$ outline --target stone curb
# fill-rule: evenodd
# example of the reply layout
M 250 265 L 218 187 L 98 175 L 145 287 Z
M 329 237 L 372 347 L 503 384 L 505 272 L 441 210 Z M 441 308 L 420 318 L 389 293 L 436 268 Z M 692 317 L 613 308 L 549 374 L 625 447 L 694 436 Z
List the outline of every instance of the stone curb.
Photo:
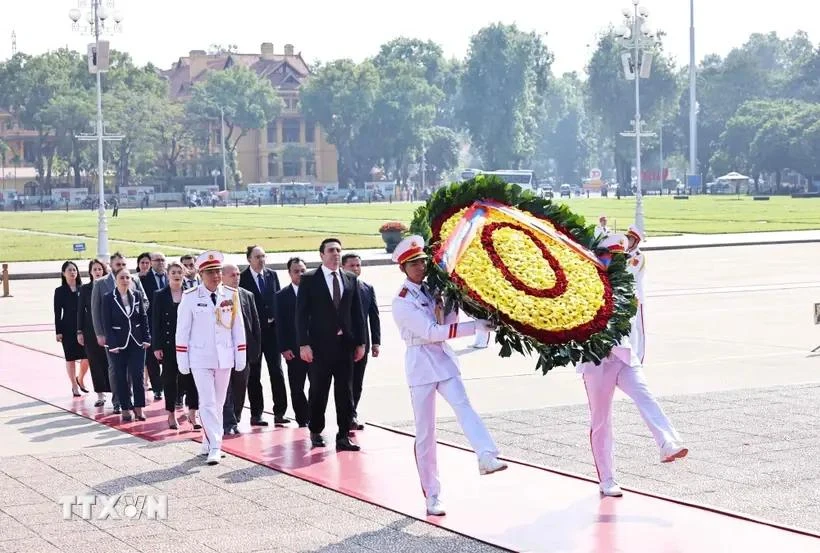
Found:
M 663 251 L 693 249 L 759 246 L 816 243 L 820 243 L 820 238 L 807 238 L 805 239 L 785 239 L 779 240 L 698 244 L 691 244 L 656 246 L 648 244 L 641 249 L 647 251 Z M 32 280 L 60 278 L 60 271 L 35 273 L 13 273 L 13 262 L 10 262 L 9 280 Z M 378 266 L 393 265 L 392 260 L 386 257 L 372 258 L 363 257 L 361 261 L 362 266 Z M 278 270 L 286 270 L 286 262 L 277 262 L 266 265 L 271 269 Z M 314 268 L 319 266 L 319 262 L 307 261 L 308 268 Z M 248 265 L 239 265 L 240 270 L 244 270 Z M 84 271 L 82 276 L 87 277 Z

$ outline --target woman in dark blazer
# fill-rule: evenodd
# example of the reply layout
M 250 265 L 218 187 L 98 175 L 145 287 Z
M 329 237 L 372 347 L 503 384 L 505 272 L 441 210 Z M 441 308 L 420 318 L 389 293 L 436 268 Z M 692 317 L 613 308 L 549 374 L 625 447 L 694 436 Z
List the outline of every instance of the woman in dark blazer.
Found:
M 111 391 L 108 375 L 108 362 L 105 349 L 98 345 L 93 325 L 91 301 L 94 281 L 106 276 L 108 272 L 106 265 L 100 261 L 96 259 L 90 261 L 88 272 L 92 282 L 80 286 L 79 303 L 77 314 L 77 342 L 84 347 L 89 364 L 94 390 L 97 394 L 97 400 L 93 406 L 100 407 L 105 404 L 105 393 Z
M 56 340 L 61 343 L 64 354 L 67 375 L 71 384 L 73 397 L 81 397 L 80 391 L 87 392 L 84 386 L 84 377 L 88 370 L 88 365 L 84 348 L 77 342 L 77 319 L 79 292 L 82 282 L 77 265 L 71 261 L 65 261 L 61 269 L 61 285 L 55 289 L 53 301 Z M 80 370 L 78 378 L 76 367 L 76 361 L 80 361 Z
M 171 429 L 178 429 L 175 411 L 179 388 L 184 388 L 186 404 L 189 410 L 188 419 L 196 430 L 201 428 L 196 419 L 196 412 L 198 408 L 198 393 L 191 374 L 182 375 L 178 370 L 175 339 L 177 323 L 177 310 L 182 298 L 185 269 L 179 262 L 172 262 L 167 267 L 168 285 L 156 291 L 151 301 L 152 321 L 152 353 L 162 365 L 162 378 L 165 395 L 165 407 L 168 414 L 168 424 Z
M 121 268 L 115 275 L 116 288 L 103 296 L 102 311 L 103 327 L 106 334 L 106 346 L 113 362 L 116 388 L 121 405 L 123 422 L 130 422 L 132 418 L 132 407 L 137 420 L 146 421 L 142 409 L 145 405 L 145 393 L 143 376 L 145 363 L 145 350 L 150 347 L 151 335 L 141 292 L 137 290 L 131 291 L 131 276 L 126 268 Z M 129 387 L 129 378 L 133 391 L 133 403 L 132 405 Z

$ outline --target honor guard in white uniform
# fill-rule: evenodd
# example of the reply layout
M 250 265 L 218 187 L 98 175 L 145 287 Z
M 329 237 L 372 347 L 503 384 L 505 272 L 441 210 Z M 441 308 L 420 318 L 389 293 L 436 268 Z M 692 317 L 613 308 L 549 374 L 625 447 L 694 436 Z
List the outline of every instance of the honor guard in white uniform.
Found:
M 643 239 L 643 233 L 633 225 L 629 227 L 626 236 L 626 252 L 629 257 L 627 264 L 627 269 L 633 276 L 635 280 L 635 291 L 638 304 L 637 312 L 630 336 L 630 342 L 635 353 L 643 364 L 645 353 L 644 307 L 645 295 L 644 291 L 645 257 L 639 246 Z
M 441 299 L 433 296 L 423 281 L 427 260 L 423 248 L 424 240 L 419 236 L 411 236 L 404 239 L 395 249 L 392 259 L 408 277 L 392 303 L 392 315 L 406 344 L 405 369 L 410 390 L 416 429 L 415 455 L 423 493 L 426 499 L 427 514 L 444 516 L 445 510 L 439 499 L 440 490 L 436 454 L 435 418 L 436 392 L 440 393 L 452 407 L 463 431 L 477 455 L 480 474 L 488 474 L 508 468 L 506 464 L 497 459 L 498 450 L 484 423 L 471 405 L 461 378 L 457 357 L 445 341 L 449 339 L 475 335 L 477 328 L 489 333 L 491 326 L 487 321 L 459 322 L 457 312 L 445 314 Z
M 199 395 L 200 417 L 203 429 L 201 454 L 206 454 L 208 464 L 217 464 L 222 456 L 221 449 L 223 434 L 222 413 L 232 369 L 240 371 L 246 367 L 246 340 L 243 320 L 237 290 L 221 284 L 221 274 L 223 255 L 215 250 L 201 254 L 195 262 L 203 283 L 184 292 L 179 308 L 176 335 L 176 352 L 179 370 L 183 374 L 192 373 Z
M 660 450 L 661 462 L 670 462 L 687 455 L 688 450 L 680 444 L 680 437 L 648 388 L 643 372 L 643 325 L 640 326 L 640 341 L 637 345 L 631 340 L 636 336 L 641 313 L 640 309 L 632 323 L 632 331 L 629 337 L 624 338 L 599 365 L 590 362 L 578 364 L 577 371 L 583 375 L 590 411 L 590 438 L 592 453 L 599 479 L 601 493 L 607 496 L 621 496 L 622 492 L 615 478 L 612 417 L 612 404 L 616 387 L 620 389 L 635 402 L 641 416 L 651 432 Z M 613 253 L 627 253 L 628 245 L 636 239 L 628 240 L 625 235 L 616 234 L 605 237 L 596 253 L 605 264 L 609 264 Z M 636 267 L 642 268 L 643 258 L 641 253 L 641 257 L 628 257 L 627 263 L 631 273 Z M 642 298 L 642 289 L 637 294 L 640 302 Z M 641 235 L 634 231 L 639 239 Z M 639 264 L 633 263 L 638 258 Z

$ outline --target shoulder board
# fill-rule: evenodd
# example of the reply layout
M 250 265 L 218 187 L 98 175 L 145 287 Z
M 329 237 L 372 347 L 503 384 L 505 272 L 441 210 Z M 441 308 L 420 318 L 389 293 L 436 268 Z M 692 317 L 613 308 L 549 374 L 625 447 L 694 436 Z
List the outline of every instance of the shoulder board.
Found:
M 198 285 L 196 285 L 192 287 L 185 290 L 183 293 L 186 294 L 190 293 L 198 289 Z
M 406 297 L 408 293 L 408 289 L 405 287 L 403 287 L 400 291 L 398 295 L 399 297 L 404 298 Z

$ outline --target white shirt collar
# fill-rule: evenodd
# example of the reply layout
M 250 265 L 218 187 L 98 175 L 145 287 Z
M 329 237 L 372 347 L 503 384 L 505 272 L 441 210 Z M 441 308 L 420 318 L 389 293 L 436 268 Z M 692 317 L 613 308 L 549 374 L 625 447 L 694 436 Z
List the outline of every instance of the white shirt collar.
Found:
M 341 270 L 342 269 L 338 269 L 334 271 L 323 265 L 321 267 L 325 278 L 327 279 L 331 278 L 331 273 L 335 272 L 337 273 L 337 277 L 340 276 Z
M 294 292 L 294 295 L 298 295 L 298 292 L 299 286 L 295 284 L 291 283 L 291 286 Z

